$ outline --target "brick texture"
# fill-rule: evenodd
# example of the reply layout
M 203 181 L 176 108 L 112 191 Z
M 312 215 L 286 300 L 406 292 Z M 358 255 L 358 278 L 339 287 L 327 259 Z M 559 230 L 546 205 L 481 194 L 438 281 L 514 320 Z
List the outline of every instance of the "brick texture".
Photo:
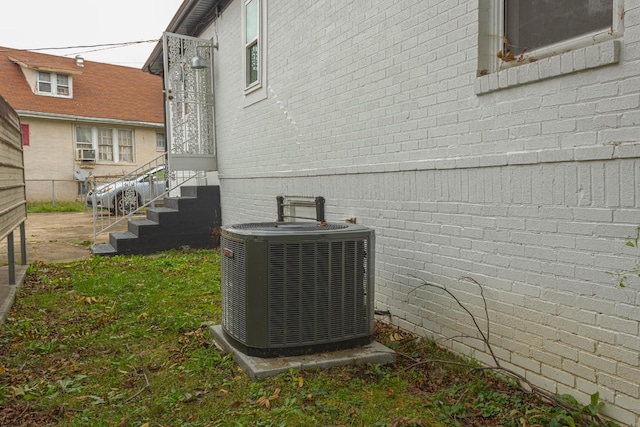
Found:
M 640 425 L 640 418 L 630 407 L 640 407 L 638 383 L 640 340 L 638 312 L 640 283 L 618 289 L 615 273 L 633 268 L 638 259 L 638 250 L 625 245 L 627 236 L 634 236 L 640 220 L 640 117 L 640 46 L 632 37 L 640 31 L 640 7 L 626 8 L 625 31 L 620 38 L 494 74 L 477 77 L 479 23 L 477 2 L 454 0 L 431 1 L 327 2 L 270 0 L 268 18 L 268 99 L 244 107 L 242 85 L 241 1 L 234 1 L 205 35 L 218 38 L 220 46 L 216 59 L 217 134 L 224 224 L 275 219 L 277 195 L 323 195 L 327 201 L 327 218 L 333 222 L 353 218 L 376 231 L 376 308 L 390 310 L 397 325 L 429 337 L 478 336 L 466 314 L 442 291 L 423 286 L 424 281 L 448 287 L 481 321 L 485 315 L 478 287 L 465 278 L 472 278 L 484 288 L 493 344 L 503 362 L 551 391 L 568 392 L 582 398 L 599 389 L 610 414 L 631 425 Z M 475 339 L 445 340 L 454 350 L 490 362 Z

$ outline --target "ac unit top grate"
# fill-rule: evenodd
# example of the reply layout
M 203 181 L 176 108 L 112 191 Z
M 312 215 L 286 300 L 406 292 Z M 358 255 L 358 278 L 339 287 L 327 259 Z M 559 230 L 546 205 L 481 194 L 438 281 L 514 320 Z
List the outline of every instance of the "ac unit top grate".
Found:
M 265 222 L 261 223 L 254 223 L 236 224 L 229 227 L 229 229 L 242 230 L 265 231 L 280 231 L 303 232 L 311 232 L 329 230 L 339 230 L 349 228 L 348 224 L 327 223 L 305 222 Z

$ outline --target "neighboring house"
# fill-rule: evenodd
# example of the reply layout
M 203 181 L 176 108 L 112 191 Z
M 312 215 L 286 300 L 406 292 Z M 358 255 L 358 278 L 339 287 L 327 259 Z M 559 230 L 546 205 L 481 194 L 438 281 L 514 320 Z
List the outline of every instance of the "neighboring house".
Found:
M 214 42 L 215 130 L 224 224 L 271 220 L 276 216 L 275 196 L 324 196 L 329 222 L 352 218 L 376 231 L 376 308 L 390 311 L 392 322 L 486 363 L 492 363 L 468 316 L 444 293 L 421 285 L 424 281 L 448 287 L 485 326 L 485 311 L 476 281 L 484 291 L 491 343 L 502 364 L 552 392 L 572 394 L 584 402 L 597 390 L 606 405 L 605 413 L 628 425 L 640 425 L 640 284 L 636 281 L 621 289 L 610 273 L 634 268 L 640 252 L 624 243 L 640 223 L 640 1 L 632 0 L 566 2 L 498 0 L 462 1 L 363 1 L 333 2 L 269 0 L 185 0 L 166 31 L 208 39 Z M 150 72 L 163 73 L 162 46 L 157 47 L 145 66 Z
M 69 200 L 83 199 L 89 183 L 76 178 L 73 171 L 86 170 L 76 175 L 81 177 L 90 173 L 93 177 L 120 176 L 164 153 L 164 127 L 161 79 L 134 68 L 106 64 L 0 47 L 0 93 L 17 112 L 20 118 L 23 137 L 27 197 L 29 201 Z

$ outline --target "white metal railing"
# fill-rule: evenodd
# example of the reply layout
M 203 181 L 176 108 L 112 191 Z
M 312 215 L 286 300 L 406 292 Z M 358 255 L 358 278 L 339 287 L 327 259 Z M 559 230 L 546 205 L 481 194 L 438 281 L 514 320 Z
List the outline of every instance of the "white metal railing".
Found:
M 87 204 L 91 206 L 93 214 L 94 245 L 99 235 L 113 229 L 124 221 L 137 215 L 145 208 L 154 207 L 157 201 L 164 198 L 169 192 L 194 179 L 202 178 L 203 173 L 195 171 L 170 171 L 164 154 L 117 179 L 111 177 L 93 177 L 92 187 L 87 196 Z

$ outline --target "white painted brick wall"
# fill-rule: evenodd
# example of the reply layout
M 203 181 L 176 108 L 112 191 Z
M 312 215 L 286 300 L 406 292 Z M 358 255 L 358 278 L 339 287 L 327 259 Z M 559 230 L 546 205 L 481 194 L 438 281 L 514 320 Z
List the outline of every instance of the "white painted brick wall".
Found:
M 632 268 L 640 253 L 624 244 L 640 222 L 640 1 L 625 0 L 625 29 L 622 38 L 476 78 L 479 29 L 477 3 L 458 0 L 391 2 L 327 2 L 269 0 L 268 98 L 245 107 L 242 91 L 242 48 L 239 1 L 234 1 L 204 36 L 217 37 L 220 47 L 215 56 L 216 120 L 224 224 L 275 219 L 277 195 L 324 195 L 328 220 L 341 221 L 351 217 L 376 230 L 376 301 L 378 308 L 390 310 L 398 326 L 437 339 L 466 334 L 476 337 L 467 315 L 440 291 L 420 286 L 422 280 L 449 287 L 472 312 L 483 318 L 484 310 L 476 288 L 461 277 L 472 277 L 485 288 L 494 347 L 503 363 L 553 392 L 569 393 L 584 399 L 597 390 L 607 402 L 607 413 L 628 425 L 640 425 L 640 314 L 640 283 L 619 290 L 614 277 L 605 272 Z M 442 341 L 455 350 L 492 363 L 474 339 Z

